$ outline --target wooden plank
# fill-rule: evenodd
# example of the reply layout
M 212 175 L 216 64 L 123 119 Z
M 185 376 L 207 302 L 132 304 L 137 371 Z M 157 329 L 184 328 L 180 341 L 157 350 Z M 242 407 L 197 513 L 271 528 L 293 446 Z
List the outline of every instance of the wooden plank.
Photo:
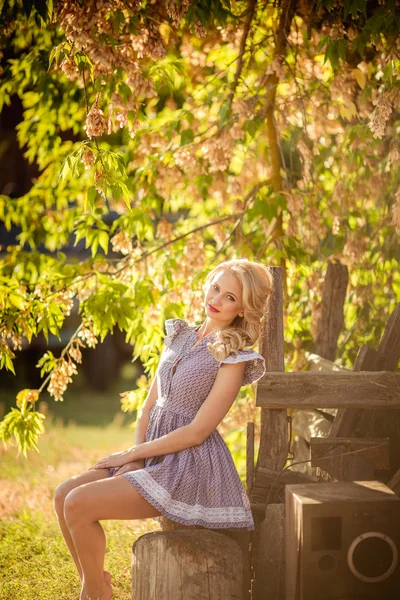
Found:
M 311 465 L 316 468 L 317 481 L 330 481 L 376 480 L 376 469 L 387 470 L 390 466 L 389 438 L 317 438 L 313 437 L 310 442 L 311 446 Z
M 338 372 L 315 372 L 267 373 L 259 380 L 256 405 L 261 407 L 278 408 L 290 407 L 303 408 L 386 408 L 400 409 L 400 374 L 384 371 L 382 372 Z
M 253 486 L 254 478 L 254 445 L 255 431 L 255 427 L 253 422 L 248 422 L 247 425 L 246 450 L 246 483 L 247 493 L 250 497 Z
M 349 278 L 347 266 L 339 263 L 329 263 L 326 271 L 322 293 L 322 298 L 313 347 L 314 351 L 321 356 L 327 359 L 334 360 L 336 353 L 338 336 L 343 328 L 344 320 L 344 312 L 343 308 L 346 296 L 346 292 Z
M 265 468 L 259 468 L 256 483 L 253 488 L 252 499 L 255 504 L 261 504 L 267 493 L 269 495 L 268 502 L 271 503 L 278 503 L 284 501 L 284 489 L 287 484 L 308 483 L 316 482 L 317 480 L 297 471 L 292 471 L 288 469 L 279 472 Z

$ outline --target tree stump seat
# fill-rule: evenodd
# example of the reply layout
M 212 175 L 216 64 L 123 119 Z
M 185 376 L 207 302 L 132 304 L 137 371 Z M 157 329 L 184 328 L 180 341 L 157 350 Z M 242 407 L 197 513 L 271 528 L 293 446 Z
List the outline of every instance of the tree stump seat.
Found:
M 197 527 L 176 528 L 168 531 L 158 531 L 145 534 L 135 541 L 132 548 L 132 600 L 221 600 L 243 600 L 243 556 L 239 545 L 233 540 L 215 530 Z

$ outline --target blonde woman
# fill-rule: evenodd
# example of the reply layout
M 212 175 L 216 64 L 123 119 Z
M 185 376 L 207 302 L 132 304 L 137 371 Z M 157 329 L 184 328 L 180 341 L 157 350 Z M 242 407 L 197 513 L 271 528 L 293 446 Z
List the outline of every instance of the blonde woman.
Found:
M 112 519 L 144 519 L 164 516 L 183 525 L 200 525 L 209 528 L 234 528 L 255 529 L 248 499 L 227 446 L 216 429 L 231 407 L 241 387 L 256 382 L 265 372 L 265 362 L 262 356 L 250 348 L 258 341 L 261 324 L 273 283 L 270 270 L 259 263 L 239 259 L 222 262 L 208 274 L 203 288 L 205 293 L 204 306 L 206 317 L 200 325 L 194 327 L 181 318 L 166 319 L 164 347 L 156 374 L 137 422 L 134 447 L 104 457 L 86 472 L 61 484 L 55 492 L 55 507 L 63 535 L 77 567 L 82 583 L 80 600 L 107 600 L 112 597 L 111 575 L 103 569 L 106 544 L 104 532 L 98 521 Z

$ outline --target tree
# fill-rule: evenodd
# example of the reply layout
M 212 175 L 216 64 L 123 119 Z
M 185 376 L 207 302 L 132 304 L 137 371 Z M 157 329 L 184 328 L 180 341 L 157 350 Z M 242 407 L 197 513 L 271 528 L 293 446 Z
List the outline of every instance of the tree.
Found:
M 0 89 L 0 108 L 16 94 L 23 103 L 24 117 L 18 128 L 18 139 L 29 161 L 36 161 L 40 174 L 25 197 L 0 197 L 0 217 L 7 227 L 20 226 L 18 244 L 8 248 L 1 261 L 1 367 L 14 371 L 15 351 L 21 347 L 21 338 L 59 332 L 76 298 L 82 322 L 59 358 L 47 351 L 39 362 L 44 380 L 40 390 L 25 390 L 17 398 L 17 405 L 0 426 L 3 441 L 15 433 L 22 450 L 35 446 L 43 418 L 34 408 L 39 393 L 46 389 L 59 401 L 81 359 L 80 350 L 120 328 L 152 377 L 156 367 L 165 318 L 180 315 L 195 321 L 202 315 L 202 282 L 207 271 L 224 258 L 242 257 L 280 265 L 285 268 L 287 368 L 299 368 L 312 340 L 321 300 L 321 287 L 326 261 L 340 261 L 351 268 L 345 330 L 339 341 L 341 364 L 349 367 L 360 344 L 376 337 L 399 296 L 400 170 L 399 127 L 400 11 L 395 2 L 284 0 L 280 3 L 171 0 L 164 2 L 90 0 L 86 2 L 9 2 L 3 7 L 0 19 L 3 79 Z M 91 249 L 91 258 L 79 262 L 68 259 L 63 249 L 72 235 Z M 138 388 L 123 396 L 123 408 L 134 411 L 146 396 L 147 382 L 141 379 Z M 120 256 L 109 257 L 109 244 Z

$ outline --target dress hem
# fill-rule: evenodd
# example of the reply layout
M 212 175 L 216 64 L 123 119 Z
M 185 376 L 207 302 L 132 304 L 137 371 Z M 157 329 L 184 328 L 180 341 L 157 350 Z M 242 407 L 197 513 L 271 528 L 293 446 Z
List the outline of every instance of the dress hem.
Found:
M 122 474 L 121 476 L 134 486 L 137 491 L 157 510 L 165 517 L 170 520 L 187 526 L 196 525 L 202 526 L 208 529 L 244 529 L 248 531 L 253 531 L 255 526 L 243 521 L 229 522 L 213 523 L 200 519 L 190 519 L 190 520 L 175 515 L 171 513 L 140 484 L 135 478 L 135 472 Z M 158 519 L 161 517 L 152 517 Z

